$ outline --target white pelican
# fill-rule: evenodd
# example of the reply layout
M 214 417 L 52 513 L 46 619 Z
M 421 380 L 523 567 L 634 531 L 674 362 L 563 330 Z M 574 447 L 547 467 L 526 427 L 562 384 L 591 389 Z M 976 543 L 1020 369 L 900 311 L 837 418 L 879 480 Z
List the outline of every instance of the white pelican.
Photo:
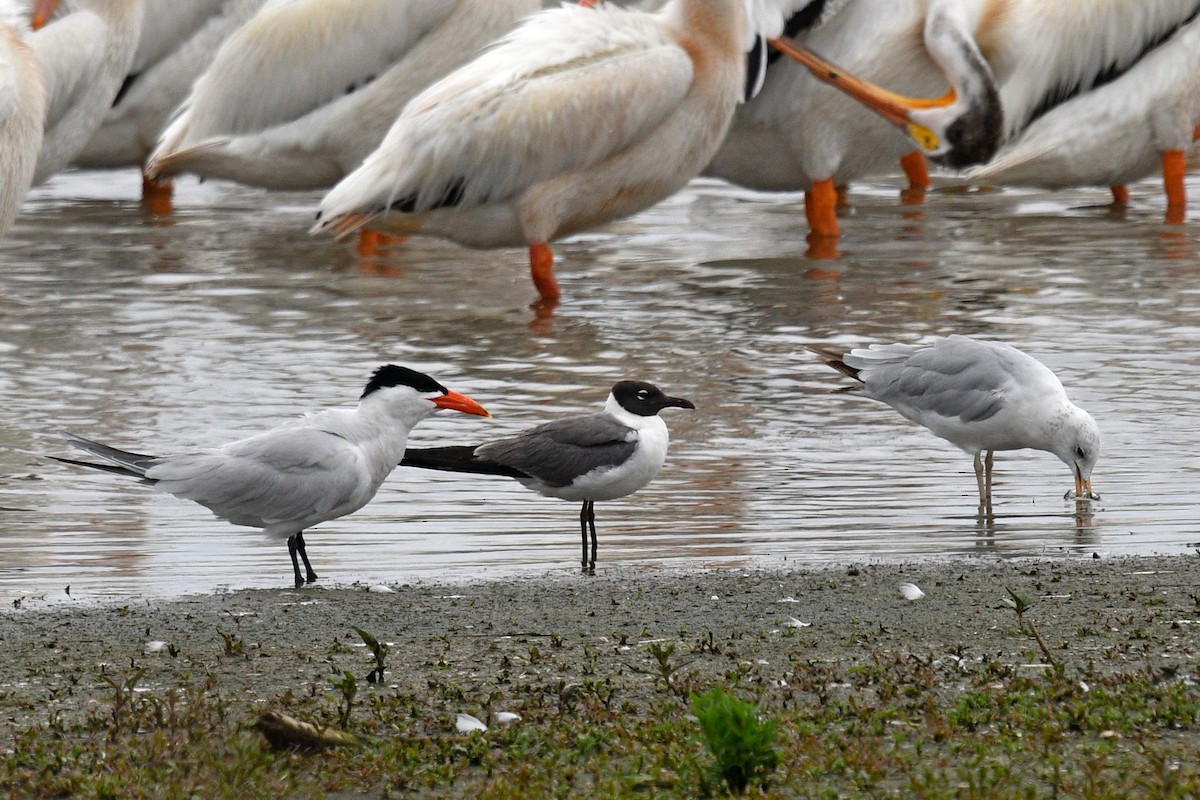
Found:
M 1151 48 L 1123 71 L 1114 71 L 1111 79 L 1088 91 L 1076 95 L 1032 120 L 1013 141 L 1006 144 L 991 162 L 968 173 L 972 180 L 1053 189 L 1087 185 L 1110 186 L 1118 203 L 1128 199 L 1124 184 L 1146 177 L 1161 167 L 1169 222 L 1183 222 L 1186 206 L 1184 183 L 1187 150 L 1200 133 L 1200 2 L 1191 20 Z
M 119 92 L 105 118 L 73 163 L 78 167 L 106 169 L 134 166 L 142 167 L 172 113 L 186 97 L 196 79 L 212 60 L 222 41 L 256 12 L 265 0 L 146 0 L 143 30 L 133 62 Z M 146 199 L 152 203 L 161 191 L 162 210 L 169 208 L 170 185 L 147 181 L 144 185 Z
M 378 149 L 323 198 L 315 229 L 344 233 L 366 226 L 395 233 L 436 235 L 473 247 L 529 246 L 532 278 L 544 304 L 559 298 L 549 241 L 641 211 L 680 189 L 708 163 L 721 142 L 738 101 L 757 88 L 762 61 L 747 75 L 747 53 L 765 57 L 763 38 L 781 34 L 784 21 L 795 9 L 825 0 L 673 0 L 654 14 L 607 5 L 562 7 L 541 12 L 475 60 L 411 100 Z M 935 124 L 939 110 L 922 112 Z
M 6 4 L 0 11 L 0 155 L 0 237 L 9 229 L 32 182 L 43 135 L 43 123 L 45 116 L 45 94 L 40 70 L 35 55 L 24 39 L 30 30 L 28 9 L 11 8 Z
M 1019 132 L 1044 110 L 1106 83 L 1113 75 L 1126 71 L 1195 16 L 1200 0 L 1095 0 L 1087 5 L 1036 0 L 857 0 L 838 9 L 826 23 L 800 34 L 802 44 L 840 66 L 913 94 L 925 94 L 945 76 L 956 95 L 975 94 L 975 109 L 962 114 L 959 121 L 974 125 L 992 149 Z M 708 171 L 751 188 L 810 190 L 811 200 L 810 226 L 817 235 L 837 236 L 833 186 L 891 164 L 909 145 L 814 83 L 793 64 L 782 61 L 768 70 L 763 93 L 736 118 L 727 146 Z M 989 151 L 985 148 L 955 148 L 945 165 L 963 168 Z M 831 68 L 827 62 L 816 62 L 815 69 L 824 76 Z
M 129 70 L 141 31 L 143 0 L 62 0 L 62 12 L 52 18 L 60 0 L 36 0 L 34 30 L 28 40 L 38 57 L 46 89 L 47 111 L 45 134 L 35 173 L 34 183 L 40 183 L 67 166 L 86 143 L 107 112 Z
M 327 189 L 355 168 L 377 147 L 407 101 L 424 88 L 473 57 L 475 53 L 543 6 L 538 0 L 271 0 L 248 22 L 229 37 L 163 134 L 146 167 L 152 177 L 187 172 L 275 189 Z

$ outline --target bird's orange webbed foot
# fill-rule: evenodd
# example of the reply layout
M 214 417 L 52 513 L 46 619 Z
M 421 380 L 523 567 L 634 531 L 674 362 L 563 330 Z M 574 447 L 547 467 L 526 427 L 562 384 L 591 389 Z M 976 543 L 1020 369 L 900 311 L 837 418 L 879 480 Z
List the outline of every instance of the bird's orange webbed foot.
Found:
M 388 246 L 401 244 L 406 241 L 408 237 L 388 234 L 363 228 L 360 232 L 357 248 L 358 255 L 363 258 L 372 258 L 378 256 L 380 249 Z
M 156 216 L 170 216 L 173 212 L 173 181 L 168 178 L 157 178 L 149 176 L 143 169 L 142 176 L 142 207 L 146 212 Z

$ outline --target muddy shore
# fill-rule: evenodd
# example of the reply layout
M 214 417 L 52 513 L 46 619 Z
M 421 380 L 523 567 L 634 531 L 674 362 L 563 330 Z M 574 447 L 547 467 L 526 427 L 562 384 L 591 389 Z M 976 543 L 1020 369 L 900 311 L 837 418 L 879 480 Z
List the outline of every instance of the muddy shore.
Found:
M 1046 668 L 1047 656 L 1005 600 L 1010 589 L 1030 601 L 1025 617 L 1033 622 L 1055 660 L 1095 670 L 1143 668 L 1196 677 L 1200 645 L 1200 556 L 996 561 L 960 560 L 906 564 L 869 564 L 789 571 L 718 571 L 667 573 L 609 571 L 595 578 L 554 576 L 470 584 L 330 587 L 318 585 L 300 590 L 258 590 L 102 605 L 26 601 L 0 614 L 0 713 L 20 725 L 78 712 L 112 693 L 108 677 L 140 670 L 140 688 L 171 686 L 194 674 L 208 675 L 222 691 L 269 703 L 286 694 L 329 690 L 330 677 L 346 670 L 366 674 L 373 661 L 353 627 L 359 627 L 389 645 L 384 684 L 421 693 L 436 677 L 451 674 L 486 697 L 489 688 L 520 682 L 563 685 L 604 676 L 628 695 L 655 691 L 655 649 L 676 645 L 689 674 L 718 676 L 732 660 L 752 666 L 766 680 L 784 680 L 795 662 L 852 663 L 897 657 L 991 659 L 1033 671 Z M 899 587 L 910 582 L 925 596 L 906 600 Z M 480 708 L 446 707 L 446 715 Z

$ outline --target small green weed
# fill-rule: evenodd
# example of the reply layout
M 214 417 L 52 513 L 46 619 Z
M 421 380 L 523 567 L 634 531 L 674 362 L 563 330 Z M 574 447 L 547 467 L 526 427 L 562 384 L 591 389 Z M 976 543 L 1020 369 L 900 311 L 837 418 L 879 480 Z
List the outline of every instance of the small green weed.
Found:
M 781 754 L 775 745 L 776 719 L 759 720 L 759 706 L 738 699 L 718 688 L 701 695 L 692 694 L 692 711 L 698 720 L 704 741 L 716 761 L 715 770 L 732 794 L 742 794 L 751 786 L 765 786 L 771 774 L 779 764 Z

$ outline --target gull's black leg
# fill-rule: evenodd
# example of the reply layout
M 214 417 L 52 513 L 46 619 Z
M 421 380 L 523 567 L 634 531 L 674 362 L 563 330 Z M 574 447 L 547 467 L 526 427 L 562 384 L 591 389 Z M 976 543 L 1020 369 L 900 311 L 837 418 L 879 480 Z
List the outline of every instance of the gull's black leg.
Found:
M 581 508 L 580 518 L 582 545 L 581 566 L 581 570 L 583 574 L 587 574 L 588 570 L 587 548 L 588 538 L 587 516 L 588 506 L 588 502 L 584 501 Z
M 590 560 L 588 564 L 587 572 L 590 576 L 595 574 L 595 564 L 597 556 L 597 548 L 598 546 L 595 525 L 594 501 L 586 501 L 585 505 L 587 516 L 587 522 L 590 530 L 591 544 L 591 553 Z
M 311 583 L 316 581 L 319 578 L 313 569 L 306 552 L 306 546 L 302 531 L 295 534 L 296 548 L 305 566 L 307 582 Z M 297 569 L 297 578 L 299 574 Z

